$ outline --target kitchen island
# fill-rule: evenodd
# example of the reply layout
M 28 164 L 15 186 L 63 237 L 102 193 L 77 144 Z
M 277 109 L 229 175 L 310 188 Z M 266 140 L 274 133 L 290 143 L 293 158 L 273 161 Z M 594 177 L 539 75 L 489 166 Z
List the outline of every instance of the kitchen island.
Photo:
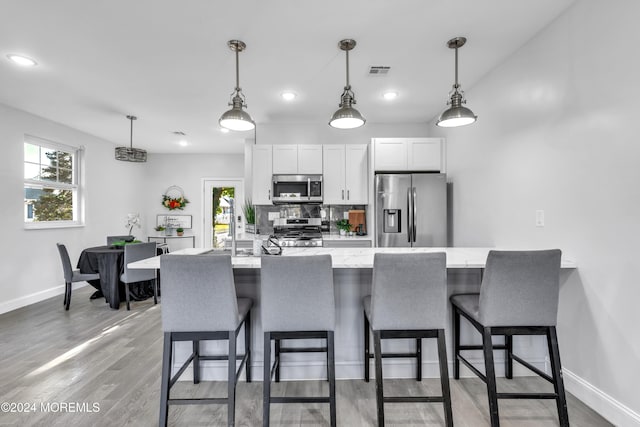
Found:
M 448 293 L 478 292 L 482 271 L 490 248 L 284 248 L 283 256 L 331 254 L 333 263 L 336 307 L 335 354 L 337 379 L 363 378 L 363 318 L 361 304 L 362 298 L 371 293 L 373 259 L 375 253 L 447 252 Z M 254 301 L 252 320 L 252 367 L 255 378 L 259 378 L 262 367 L 263 353 L 263 337 L 260 318 L 260 257 L 246 256 L 234 256 L 232 260 L 238 297 L 251 297 Z M 322 354 L 285 354 L 282 358 L 281 379 L 313 379 L 326 378 L 326 362 Z M 523 356 L 539 369 L 546 370 L 546 343 L 541 336 L 514 338 L 514 352 Z M 414 376 L 415 366 L 408 359 L 384 359 L 385 377 L 408 378 Z M 435 340 L 424 340 L 423 345 L 423 377 L 439 377 Z M 207 361 L 201 363 L 204 380 L 225 379 L 227 374 L 225 362 Z M 384 351 L 409 351 L 416 343 L 411 340 L 390 340 L 383 344 Z M 160 257 L 155 257 L 129 264 L 129 268 L 160 268 Z M 480 343 L 480 338 L 470 326 L 463 324 L 461 335 L 463 342 Z M 172 253 L 189 255 L 204 254 L 229 253 L 208 248 L 190 248 Z M 562 264 L 561 285 L 576 267 L 576 263 L 563 257 Z M 175 354 L 178 361 L 186 359 L 190 353 L 190 344 L 178 342 Z M 225 353 L 226 343 L 209 342 L 203 344 L 205 352 Z M 496 369 L 498 376 L 503 373 L 502 352 L 496 352 Z M 451 362 L 451 333 L 447 331 L 448 356 Z M 482 366 L 481 355 L 479 351 L 471 360 Z M 515 364 L 513 374 L 529 373 Z M 302 345 L 314 344 L 310 342 L 295 344 Z M 461 375 L 466 375 L 467 371 L 461 369 Z M 186 371 L 183 379 L 190 379 Z

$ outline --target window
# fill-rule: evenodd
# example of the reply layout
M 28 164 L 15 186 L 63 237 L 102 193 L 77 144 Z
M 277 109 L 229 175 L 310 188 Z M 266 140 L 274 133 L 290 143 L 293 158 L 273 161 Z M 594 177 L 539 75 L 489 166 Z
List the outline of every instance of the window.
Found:
M 43 228 L 65 226 L 74 226 L 82 224 L 80 212 L 79 160 L 81 149 L 26 135 L 24 145 L 24 220 L 26 228 Z

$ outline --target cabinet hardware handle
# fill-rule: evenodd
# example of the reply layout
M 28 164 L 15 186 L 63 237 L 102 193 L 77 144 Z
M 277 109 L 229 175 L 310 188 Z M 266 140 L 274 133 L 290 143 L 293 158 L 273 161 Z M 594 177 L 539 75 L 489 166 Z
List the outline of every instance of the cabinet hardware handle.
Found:
M 344 200 L 344 188 L 342 191 L 342 200 Z
M 350 198 L 350 192 L 351 191 L 347 190 L 347 200 L 351 199 Z

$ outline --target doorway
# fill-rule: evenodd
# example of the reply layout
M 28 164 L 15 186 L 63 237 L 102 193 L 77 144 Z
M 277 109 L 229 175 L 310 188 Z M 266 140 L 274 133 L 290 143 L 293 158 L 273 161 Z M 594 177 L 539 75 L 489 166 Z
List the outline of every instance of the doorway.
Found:
M 232 227 L 232 222 L 235 216 L 236 224 L 236 240 L 244 231 L 244 219 L 242 214 L 244 201 L 244 179 L 227 179 L 205 178 L 203 181 L 203 217 L 204 221 L 203 228 L 203 243 L 204 247 L 220 248 L 230 247 L 231 243 L 231 238 L 230 231 Z

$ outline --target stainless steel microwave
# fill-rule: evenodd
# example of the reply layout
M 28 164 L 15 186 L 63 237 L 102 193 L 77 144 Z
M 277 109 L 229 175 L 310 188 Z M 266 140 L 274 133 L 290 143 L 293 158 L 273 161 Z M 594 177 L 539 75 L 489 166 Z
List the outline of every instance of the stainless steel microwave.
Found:
M 280 174 L 272 177 L 272 201 L 274 204 L 293 203 L 321 203 L 323 200 L 323 179 L 322 175 L 289 175 Z

